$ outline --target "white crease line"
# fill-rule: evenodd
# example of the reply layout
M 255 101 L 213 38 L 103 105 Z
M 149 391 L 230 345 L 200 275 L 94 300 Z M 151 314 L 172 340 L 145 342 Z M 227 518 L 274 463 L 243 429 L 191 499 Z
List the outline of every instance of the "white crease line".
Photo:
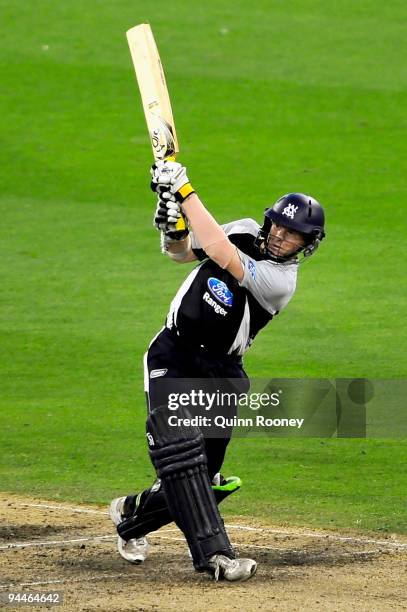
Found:
M 115 535 L 104 535 L 100 536 L 96 536 L 70 539 L 66 540 L 54 540 L 36 541 L 12 543 L 0 546 L 0 550 L 7 550 L 16 548 L 35 547 L 40 547 L 55 546 L 69 544 L 76 544 L 88 541 L 98 542 L 103 541 L 114 540 L 118 537 Z M 176 538 L 172 537 L 167 537 L 159 532 L 154 532 L 149 535 L 149 538 L 154 537 L 176 541 L 186 542 L 185 537 L 180 537 Z
M 87 509 L 74 507 L 42 504 L 22 503 L 21 505 L 28 507 L 51 509 L 59 510 L 70 511 L 77 513 L 99 514 L 100 515 L 108 515 L 107 510 L 106 512 L 98 510 Z
M 262 533 L 268 533 L 285 535 L 289 535 L 295 537 L 306 537 L 330 539 L 341 541 L 357 542 L 382 546 L 388 546 L 403 549 L 407 549 L 407 543 L 404 543 L 395 541 L 391 542 L 386 540 L 379 540 L 368 538 L 349 537 L 327 533 L 309 532 L 309 531 L 301 533 L 297 531 L 280 529 L 266 528 L 259 528 L 233 524 L 226 524 L 225 527 L 229 529 L 237 529 Z M 30 504 L 28 503 L 24 506 L 50 509 L 54 509 L 62 511 L 68 511 L 106 515 L 106 512 L 82 508 L 65 506 L 58 506 L 43 504 Z
M 55 546 L 69 544 L 78 544 L 86 541 L 90 542 L 91 541 L 96 542 L 103 541 L 114 540 L 118 537 L 115 535 L 104 535 L 100 536 L 96 536 L 70 539 L 66 540 L 54 540 L 36 541 L 12 543 L 0 546 L 0 550 L 7 550 L 16 548 L 35 547 L 40 547 Z M 149 536 L 149 538 L 154 537 L 176 541 L 181 541 L 186 543 L 185 537 L 180 537 L 176 538 L 172 537 L 167 537 L 159 532 L 152 532 Z
M 79 538 L 72 539 L 66 540 L 58 540 L 38 541 L 14 543 L 8 544 L 9 545 L 0 546 L 0 550 L 5 550 L 15 548 L 36 547 L 45 546 L 49 546 L 65 544 L 72 543 L 78 543 L 88 541 L 96 541 L 110 539 L 114 539 L 117 537 L 113 535 L 107 535 L 103 536 L 99 536 Z

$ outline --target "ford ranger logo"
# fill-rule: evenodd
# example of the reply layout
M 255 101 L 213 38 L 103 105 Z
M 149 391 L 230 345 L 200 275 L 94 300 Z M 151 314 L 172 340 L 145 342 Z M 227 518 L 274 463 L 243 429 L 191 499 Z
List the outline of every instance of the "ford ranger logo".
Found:
M 226 284 L 222 281 L 213 277 L 210 277 L 207 282 L 208 287 L 213 296 L 220 302 L 226 306 L 231 307 L 233 303 L 233 293 L 229 289 Z

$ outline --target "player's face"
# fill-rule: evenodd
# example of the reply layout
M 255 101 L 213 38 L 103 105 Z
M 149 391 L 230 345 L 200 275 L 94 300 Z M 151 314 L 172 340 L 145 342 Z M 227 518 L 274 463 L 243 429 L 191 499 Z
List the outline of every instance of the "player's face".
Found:
M 268 239 L 268 249 L 274 256 L 287 256 L 297 251 L 301 247 L 305 245 L 305 240 L 302 234 L 285 226 L 273 223 L 271 229 Z

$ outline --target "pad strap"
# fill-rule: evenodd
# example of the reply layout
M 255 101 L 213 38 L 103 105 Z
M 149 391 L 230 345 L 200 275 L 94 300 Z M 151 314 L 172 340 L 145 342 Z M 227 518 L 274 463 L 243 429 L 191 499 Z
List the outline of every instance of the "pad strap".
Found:
M 173 518 L 168 508 L 166 499 L 160 483 L 159 479 L 152 487 L 144 491 L 140 495 L 129 496 L 126 500 L 127 507 L 126 518 L 118 525 L 117 530 L 118 534 L 125 540 L 136 539 L 146 536 L 150 532 L 155 531 L 172 522 Z M 218 504 L 231 494 L 239 490 L 241 483 L 240 478 L 231 476 L 222 484 L 212 485 L 216 502 Z

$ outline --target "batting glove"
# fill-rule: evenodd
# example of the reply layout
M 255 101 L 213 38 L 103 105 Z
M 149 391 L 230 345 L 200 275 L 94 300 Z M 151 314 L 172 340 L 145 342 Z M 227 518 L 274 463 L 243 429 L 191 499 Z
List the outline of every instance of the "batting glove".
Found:
M 190 183 L 186 173 L 186 168 L 177 162 L 167 161 L 158 161 L 152 166 L 151 170 L 152 180 L 150 185 L 152 190 L 160 195 L 165 192 L 169 192 L 174 197 L 176 201 L 181 203 L 190 195 L 195 192 Z
M 189 231 L 187 227 L 182 230 L 177 230 L 176 225 L 178 221 L 182 216 L 185 219 L 181 212 L 180 205 L 176 202 L 162 198 L 159 198 L 153 220 L 153 224 L 156 229 L 165 233 L 166 236 L 171 240 L 180 240 L 184 238 L 188 235 Z

